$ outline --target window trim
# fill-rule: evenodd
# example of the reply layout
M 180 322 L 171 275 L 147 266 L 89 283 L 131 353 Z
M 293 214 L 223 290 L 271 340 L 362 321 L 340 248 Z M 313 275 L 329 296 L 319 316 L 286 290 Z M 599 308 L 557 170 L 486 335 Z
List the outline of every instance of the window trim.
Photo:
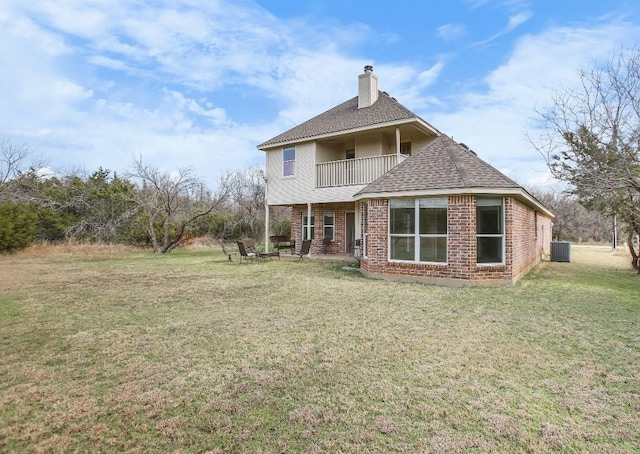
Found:
M 335 228 L 336 222 L 335 212 L 333 211 L 326 211 L 324 212 L 323 213 L 323 240 L 326 240 L 335 241 Z M 325 232 L 329 226 L 332 230 L 332 234 L 331 238 L 326 237 Z M 325 221 L 326 217 L 331 217 L 333 221 L 332 224 L 326 224 Z
M 483 197 L 476 197 L 476 267 L 487 267 L 504 266 L 506 263 L 506 230 L 505 201 L 504 197 L 499 198 Z M 501 234 L 478 234 L 478 206 L 501 206 Z M 501 243 L 502 259 L 500 262 L 478 262 L 478 237 L 489 238 L 496 238 L 500 237 L 502 239 Z M 501 205 L 493 204 L 488 204 L 492 201 L 496 202 L 499 200 Z M 480 201 L 484 201 L 484 203 L 479 204 Z
M 295 146 L 288 146 L 282 148 L 282 162 L 283 160 L 282 174 L 283 178 L 290 178 L 295 176 L 295 169 L 296 157 L 297 151 Z M 293 152 L 293 159 L 285 160 L 285 152 L 292 150 Z M 291 164 L 292 167 L 290 175 L 286 173 L 287 164 Z
M 394 263 L 404 263 L 446 266 L 448 265 L 448 246 L 449 234 L 448 211 L 448 197 L 422 197 L 424 198 L 406 199 L 390 199 L 388 206 L 388 234 L 387 236 L 388 242 L 387 261 Z M 446 218 L 447 224 L 446 229 L 446 233 L 424 234 L 420 233 L 420 201 L 429 201 L 444 205 L 440 207 L 436 206 L 432 208 L 444 208 L 446 211 Z M 410 200 L 414 202 L 414 220 L 413 233 L 391 234 L 391 212 L 393 200 Z M 445 261 L 424 261 L 420 260 L 421 238 L 445 238 Z M 392 259 L 392 248 L 391 244 L 393 238 L 413 238 L 414 242 L 414 260 Z
M 311 238 L 307 238 L 306 236 L 307 230 L 307 226 L 308 224 L 304 222 L 307 218 L 308 212 L 303 210 L 302 215 L 302 240 L 310 239 L 313 240 L 315 236 L 315 214 L 313 211 L 311 214 Z

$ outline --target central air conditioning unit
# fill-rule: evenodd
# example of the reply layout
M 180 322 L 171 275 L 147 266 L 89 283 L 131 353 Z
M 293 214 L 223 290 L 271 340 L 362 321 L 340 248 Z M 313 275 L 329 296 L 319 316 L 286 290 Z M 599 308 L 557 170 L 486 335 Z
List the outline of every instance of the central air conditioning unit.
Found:
M 570 262 L 571 243 L 567 242 L 551 242 L 551 262 Z

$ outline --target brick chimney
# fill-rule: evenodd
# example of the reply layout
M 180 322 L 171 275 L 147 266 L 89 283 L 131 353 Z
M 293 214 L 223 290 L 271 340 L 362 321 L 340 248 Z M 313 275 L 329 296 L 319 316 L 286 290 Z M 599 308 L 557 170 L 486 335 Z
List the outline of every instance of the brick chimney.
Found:
M 377 76 L 373 74 L 373 68 L 370 64 L 364 67 L 364 73 L 358 76 L 359 89 L 358 94 L 358 109 L 369 107 L 377 101 L 378 97 L 378 80 Z

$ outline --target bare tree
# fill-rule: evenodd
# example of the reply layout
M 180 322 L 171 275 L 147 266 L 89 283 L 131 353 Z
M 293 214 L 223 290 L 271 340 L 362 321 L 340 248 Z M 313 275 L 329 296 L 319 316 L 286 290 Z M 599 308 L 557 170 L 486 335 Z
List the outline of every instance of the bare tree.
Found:
M 0 202 L 8 200 L 15 200 L 19 198 L 18 190 L 17 179 L 21 174 L 27 171 L 30 166 L 27 161 L 31 154 L 29 148 L 24 144 L 18 145 L 12 142 L 7 139 L 3 139 L 0 143 Z
M 221 206 L 230 193 L 230 185 L 227 177 L 222 177 L 216 193 L 211 193 L 195 175 L 191 168 L 183 168 L 172 174 L 159 171 L 156 167 L 144 164 L 141 156 L 134 157 L 132 177 L 140 183 L 134 199 L 144 214 L 147 232 L 154 252 L 167 253 L 177 247 L 185 235 L 190 224 Z
M 235 213 L 236 220 L 249 229 L 251 237 L 256 238 L 261 231 L 264 219 L 265 188 L 264 172 L 260 167 L 252 166 L 233 172 L 230 176 L 232 183 L 232 208 Z
M 579 202 L 576 196 L 567 193 L 560 188 L 545 190 L 534 188 L 527 188 L 529 192 L 551 210 L 555 215 L 552 234 L 556 240 L 585 241 L 593 240 L 598 242 L 611 240 L 613 231 L 613 219 L 597 211 L 588 209 Z
M 29 154 L 29 151 L 25 144 L 19 145 L 15 144 L 4 138 L 0 143 L 0 187 L 5 185 L 9 181 L 17 176 L 22 169 L 25 161 Z
M 574 89 L 564 88 L 555 93 L 552 105 L 548 110 L 538 112 L 544 132 L 533 144 L 544 157 L 553 176 L 572 185 L 573 192 L 584 205 L 607 215 L 617 214 L 629 227 L 629 235 L 640 234 L 640 50 L 637 46 L 630 49 L 620 48 L 614 52 L 609 60 L 602 65 L 596 64 L 591 68 L 579 70 L 580 85 Z M 640 271 L 639 253 L 633 246 L 632 241 L 628 241 L 633 266 Z

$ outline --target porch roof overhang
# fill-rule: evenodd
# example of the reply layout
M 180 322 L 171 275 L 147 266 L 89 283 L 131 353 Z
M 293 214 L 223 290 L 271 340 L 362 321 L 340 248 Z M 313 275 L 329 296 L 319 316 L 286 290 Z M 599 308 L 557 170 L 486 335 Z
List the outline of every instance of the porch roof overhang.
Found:
M 432 189 L 405 191 L 357 193 L 353 198 L 357 201 L 372 199 L 410 198 L 444 196 L 454 195 L 507 196 L 514 197 L 526 204 L 543 213 L 551 218 L 555 218 L 554 214 L 533 196 L 522 188 L 490 188 L 479 187 L 475 188 L 460 188 Z
M 266 146 L 258 146 L 257 148 L 264 151 L 279 147 L 301 143 L 342 137 L 364 132 L 369 132 L 394 127 L 411 126 L 424 133 L 436 137 L 440 135 L 439 131 L 422 119 L 415 117 L 405 119 L 379 123 L 360 127 L 347 129 L 339 131 L 320 134 L 272 143 Z

